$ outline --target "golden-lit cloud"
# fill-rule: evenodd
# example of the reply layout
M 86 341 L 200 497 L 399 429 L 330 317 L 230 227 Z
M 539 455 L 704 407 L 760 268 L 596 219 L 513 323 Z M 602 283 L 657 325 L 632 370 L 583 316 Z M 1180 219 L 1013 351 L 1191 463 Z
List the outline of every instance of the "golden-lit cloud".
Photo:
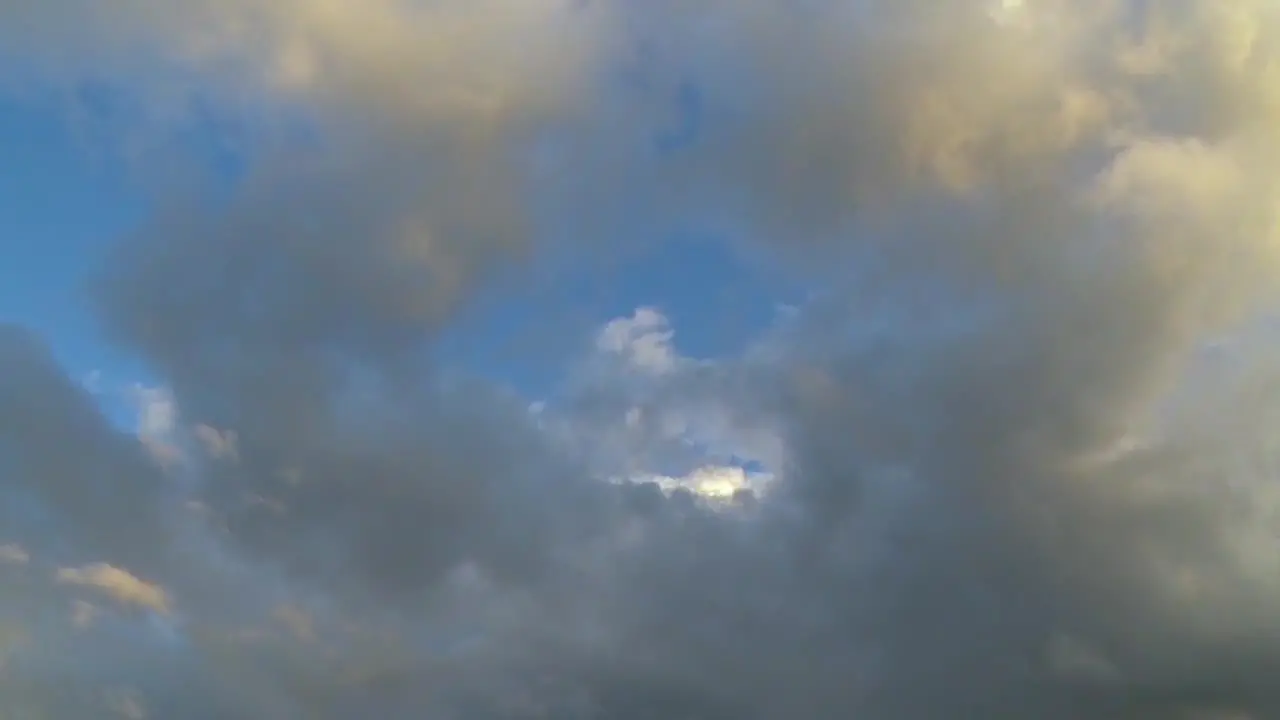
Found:
M 1140 719 L 1276 716 L 1280 711 L 1276 531 L 1274 313 L 1280 281 L 1280 8 L 1268 0 L 868 0 L 861 2 L 550 0 L 20 0 L 0 5 L 0 88 L 74 99 L 86 83 L 142 109 L 105 137 L 135 149 L 142 174 L 187 166 L 196 107 L 241 141 L 242 174 L 209 171 L 216 201 L 191 184 L 146 182 L 148 216 L 109 248 L 88 297 L 109 341 L 156 375 L 137 434 L 119 431 L 32 332 L 0 326 L 0 499 L 3 564 L 55 563 L 56 576 L 14 571 L 0 618 L 20 617 L 34 640 L 7 654 L 0 690 L 17 708 L 56 717 L 314 717 L 881 718 L 994 717 Z M 728 231 L 727 246 L 804 285 L 808 297 L 740 357 L 686 358 L 671 318 L 647 305 L 573 341 L 586 356 L 539 405 L 492 380 L 443 369 L 442 346 L 486 331 L 475 310 L 533 291 L 563 292 L 566 259 L 586 276 L 672 233 L 709 226 Z M 148 622 L 111 627 L 79 598 L 67 623 L 67 590 L 149 613 Z M 531 317 L 529 333 L 552 346 L 558 318 Z M 709 304 L 696 280 L 676 289 Z M 162 473 L 146 449 L 176 460 Z
M 162 587 L 142 580 L 124 570 L 105 563 L 98 563 L 79 568 L 65 568 L 58 570 L 56 578 L 59 583 L 90 588 L 103 593 L 112 599 L 124 605 L 138 607 L 162 614 L 168 614 L 171 609 L 171 600 Z

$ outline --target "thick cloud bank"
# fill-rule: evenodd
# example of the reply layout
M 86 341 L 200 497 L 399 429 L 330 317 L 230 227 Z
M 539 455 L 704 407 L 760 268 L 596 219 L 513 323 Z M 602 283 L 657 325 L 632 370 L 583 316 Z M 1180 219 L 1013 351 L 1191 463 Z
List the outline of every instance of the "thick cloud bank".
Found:
M 73 97 L 87 83 L 129 99 L 139 117 L 116 135 L 151 168 L 182 165 L 191 107 L 208 108 L 250 147 L 232 190 L 156 183 L 150 219 L 116 247 L 94 282 L 93 302 L 110 337 L 163 381 L 140 438 L 116 430 L 30 331 L 0 327 L 0 716 L 30 718 L 836 719 L 1255 720 L 1280 716 L 1280 487 L 1273 462 L 1277 377 L 1270 315 L 1280 281 L 1280 10 L 1268 0 L 700 0 L 114 0 L 0 0 L 0 78 L 6 91 Z M 667 318 L 647 307 L 602 329 L 555 398 L 535 408 L 494 383 L 446 370 L 436 350 L 443 333 L 466 332 L 470 306 L 512 284 L 553 286 L 564 260 L 605 264 L 658 232 L 710 224 L 812 289 L 811 297 L 739 357 L 695 361 L 676 352 Z

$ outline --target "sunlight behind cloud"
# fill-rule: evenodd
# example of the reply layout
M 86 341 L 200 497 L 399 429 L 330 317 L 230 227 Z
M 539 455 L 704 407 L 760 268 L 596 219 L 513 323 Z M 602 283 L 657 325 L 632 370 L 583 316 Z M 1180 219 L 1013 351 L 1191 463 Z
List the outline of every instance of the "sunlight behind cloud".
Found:
M 431 0 L 12 0 L 0 3 L 0 92 L 49 99 L 79 131 L 134 164 L 148 213 L 129 233 L 107 239 L 84 298 L 108 345 L 150 375 L 129 394 L 138 422 L 122 430 L 34 329 L 0 324 L 0 624 L 29 636 L 4 648 L 0 697 L 37 718 L 345 718 L 719 720 L 1004 718 L 1134 720 L 1280 716 L 1280 562 L 1273 551 L 1278 519 L 1276 311 L 1280 296 L 1280 6 L 1270 0 L 812 0 Z M 738 312 L 691 239 L 706 235 L 723 244 L 753 295 L 793 306 L 773 327 L 754 319 L 746 349 L 713 343 Z M 628 264 L 654 246 L 670 248 L 680 281 L 649 281 Z M 526 337 L 512 368 L 490 357 L 514 334 Z M 239 141 L 235 161 L 204 156 L 229 133 Z M 1205 349 L 1246 338 L 1248 349 L 1205 362 Z M 524 372 L 535 357 L 555 358 L 552 372 Z

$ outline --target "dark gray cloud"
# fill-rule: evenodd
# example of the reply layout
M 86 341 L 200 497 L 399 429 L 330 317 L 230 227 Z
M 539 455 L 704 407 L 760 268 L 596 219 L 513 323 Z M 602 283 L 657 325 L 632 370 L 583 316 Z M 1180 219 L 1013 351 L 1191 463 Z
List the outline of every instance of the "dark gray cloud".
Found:
M 1271 356 L 1262 331 L 1216 366 L 1201 363 L 1204 346 L 1239 334 L 1271 307 L 1276 280 L 1276 12 L 1263 0 L 1142 5 L 1114 0 L 624 3 L 195 0 L 89 9 L 70 2 L 0 4 L 0 36 L 42 83 L 102 75 L 143 98 L 195 92 L 230 112 L 308 118 L 316 137 L 309 145 L 264 122 L 261 155 L 230 199 L 201 203 L 176 191 L 157 195 L 155 216 L 119 245 L 95 283 L 95 302 L 112 340 L 144 359 L 172 392 L 179 420 L 158 439 L 182 455 L 161 469 L 143 445 L 113 429 L 28 332 L 0 329 L 1 546 L 0 687 L 19 709 L 58 718 L 110 713 L 124 717 L 752 718 L 1096 717 L 1117 720 L 1218 720 L 1275 716 L 1280 650 Z M 743 357 L 700 362 L 674 354 L 663 318 L 646 310 L 607 329 L 562 396 L 539 413 L 485 381 L 441 369 L 434 342 L 502 279 L 559 252 L 603 258 L 653 228 L 720 220 L 810 282 L 815 298 Z M 679 444 L 693 435 L 719 464 L 757 437 L 777 479 L 757 502 L 715 503 L 645 482 L 610 484 L 595 476 L 635 470 L 657 453 L 686 473 L 698 454 Z M 670 100 L 695 85 L 698 117 L 678 146 L 654 144 L 679 118 Z
M 34 334 L 13 326 L 0 326 L 0 357 L 4 370 L 0 386 L 4 411 L 0 415 L 4 475 L 6 531 L 9 541 L 19 543 L 45 535 L 45 529 L 53 529 L 61 539 L 53 549 L 67 562 L 82 563 L 114 556 L 151 567 L 161 562 L 157 546 L 165 545 L 164 507 L 173 503 L 165 480 L 133 437 L 113 429 L 86 392 L 66 377 L 43 342 Z M 96 558 L 85 553 L 102 553 Z

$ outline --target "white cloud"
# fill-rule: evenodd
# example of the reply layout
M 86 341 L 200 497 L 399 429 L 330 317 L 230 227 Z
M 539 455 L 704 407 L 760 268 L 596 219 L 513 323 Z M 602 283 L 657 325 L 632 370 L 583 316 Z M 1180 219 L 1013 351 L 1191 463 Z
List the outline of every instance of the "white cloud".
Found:
M 752 473 L 738 466 L 708 466 L 699 468 L 683 476 L 677 477 L 641 474 L 627 479 L 640 482 L 655 482 L 665 491 L 669 492 L 679 489 L 689 490 L 696 495 L 711 500 L 729 500 L 738 490 L 749 490 L 758 496 L 766 492 L 774 476 L 764 472 Z
M 146 582 L 124 570 L 105 563 L 97 563 L 79 568 L 64 568 L 57 571 L 56 579 L 59 583 L 90 588 L 100 591 L 122 604 L 145 609 L 164 615 L 171 611 L 171 601 L 165 590 L 158 585 Z
M 674 332 L 666 316 L 653 307 L 642 307 L 637 309 L 631 317 L 617 318 L 607 323 L 597 335 L 596 348 L 606 355 L 620 358 L 626 366 L 641 372 L 659 375 L 673 371 L 677 367 L 678 360 L 673 344 Z
M 238 459 L 237 435 L 233 430 L 220 430 L 201 423 L 194 428 L 193 433 L 207 455 L 212 459 L 233 462 Z
M 652 307 L 638 307 L 631 315 L 606 322 L 596 334 L 594 353 L 579 365 L 581 375 L 571 378 L 567 395 L 544 407 L 542 420 L 603 478 L 656 483 L 667 492 L 683 487 L 707 499 L 728 499 L 738 488 L 764 493 L 782 464 L 782 439 L 757 406 L 761 399 L 754 396 L 739 376 L 747 367 L 739 357 L 720 360 L 696 359 L 679 354 L 673 343 L 675 331 L 667 317 Z
M 28 552 L 20 546 L 15 544 L 5 544 L 0 546 L 0 564 L 19 565 L 26 565 L 30 559 Z
M 161 440 L 170 438 L 178 426 L 178 409 L 172 393 L 169 389 L 162 387 L 151 387 L 140 385 L 134 385 L 131 394 L 137 412 L 136 431 L 141 437 Z
M 176 401 L 169 389 L 162 387 L 152 387 L 136 384 L 130 388 L 128 395 L 136 411 L 135 432 L 155 464 L 167 470 L 173 470 L 185 462 L 185 454 L 178 441 L 180 415 Z

